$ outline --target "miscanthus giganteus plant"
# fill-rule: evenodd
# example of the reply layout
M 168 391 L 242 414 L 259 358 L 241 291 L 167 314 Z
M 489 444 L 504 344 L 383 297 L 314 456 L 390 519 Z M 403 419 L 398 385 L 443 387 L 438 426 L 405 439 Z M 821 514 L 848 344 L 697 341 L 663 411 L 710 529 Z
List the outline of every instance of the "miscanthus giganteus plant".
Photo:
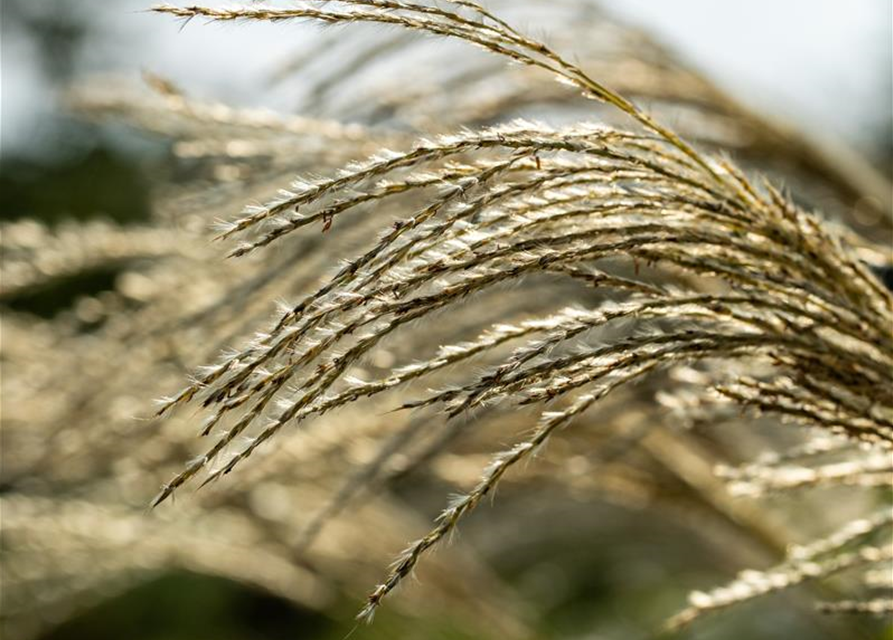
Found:
M 432 530 L 401 553 L 385 580 L 370 593 L 361 617 L 370 618 L 382 601 L 497 485 L 512 468 L 534 455 L 558 429 L 567 426 L 614 390 L 667 367 L 711 363 L 703 394 L 820 429 L 859 444 L 862 454 L 845 463 L 798 472 L 766 465 L 733 476 L 741 490 L 759 491 L 829 481 L 874 485 L 888 482 L 893 439 L 893 299 L 842 235 L 816 213 L 803 210 L 768 181 L 747 176 L 725 157 L 706 154 L 541 41 L 528 37 L 477 3 L 460 1 L 434 4 L 385 0 L 347 1 L 222 9 L 160 5 L 153 10 L 178 17 L 230 21 L 316 20 L 327 24 L 370 22 L 464 40 L 517 63 L 542 70 L 583 95 L 621 111 L 638 127 L 626 130 L 583 121 L 560 127 L 522 120 L 422 139 L 403 151 L 384 149 L 330 177 L 299 179 L 267 203 L 249 206 L 241 217 L 221 224 L 221 238 L 241 238 L 230 255 L 238 258 L 289 240 L 292 234 L 352 224 L 350 215 L 383 215 L 398 199 L 419 198 L 413 214 L 393 220 L 360 254 L 349 258 L 314 292 L 284 308 L 275 325 L 251 343 L 196 374 L 194 382 L 163 404 L 160 413 L 195 400 L 210 410 L 202 433 L 222 432 L 212 445 L 166 484 L 154 503 L 159 504 L 206 469 L 205 484 L 233 471 L 267 441 L 309 419 L 466 362 L 510 342 L 514 345 L 499 364 L 402 407 L 432 407 L 449 419 L 488 405 L 545 404 L 535 429 L 495 456 L 475 487 L 450 501 Z M 423 329 L 427 320 L 465 313 L 493 288 L 541 275 L 627 292 L 626 300 L 590 308 L 558 307 L 526 321 L 485 326 L 477 339 L 441 348 L 433 357 L 396 367 L 379 379 L 353 379 L 347 374 L 385 339 Z M 876 537 L 892 522 L 888 510 L 810 546 L 793 550 L 783 566 L 769 572 L 749 572 L 727 587 L 696 595 L 672 624 L 684 624 L 700 613 L 850 567 L 888 562 L 892 551 Z M 621 338 L 591 345 L 579 339 L 602 327 L 621 322 L 633 324 Z M 828 609 L 886 611 L 890 601 L 825 605 Z M 640 276 L 640 266 L 655 267 L 673 278 Z M 603 266 L 632 263 L 632 275 Z M 228 450 L 225 462 L 209 467 Z
M 125 264 L 114 294 L 79 304 L 75 319 L 94 329 L 86 334 L 61 322 L 5 321 L 5 356 L 15 374 L 5 386 L 4 442 L 19 454 L 4 466 L 4 529 L 10 610 L 27 612 L 42 584 L 55 583 L 60 603 L 145 567 L 179 566 L 218 573 L 317 607 L 330 583 L 371 584 L 374 562 L 415 526 L 415 517 L 393 500 L 374 512 L 355 513 L 356 499 L 415 469 L 468 489 L 449 503 L 432 530 L 407 548 L 368 599 L 364 619 L 425 558 L 441 579 L 407 591 L 393 605 L 444 585 L 437 599 L 470 590 L 462 605 L 509 638 L 513 631 L 498 584 L 479 563 L 440 561 L 430 553 L 496 486 L 551 486 L 632 501 L 656 494 L 671 477 L 695 501 L 759 539 L 784 559 L 768 570 L 744 572 L 724 587 L 692 593 L 689 606 L 668 623 L 678 629 L 704 613 L 847 571 L 820 611 L 883 614 L 889 610 L 890 497 L 893 427 L 891 296 L 867 265 L 883 263 L 890 229 L 888 184 L 859 163 L 828 156 L 808 141 L 744 109 L 650 41 L 578 3 L 554 2 L 553 47 L 532 39 L 477 4 L 351 1 L 226 9 L 162 6 L 156 10 L 186 19 L 371 23 L 394 27 L 359 45 L 336 29 L 319 46 L 283 64 L 275 83 L 316 64 L 331 73 L 311 86 L 296 118 L 195 100 L 165 80 L 149 75 L 154 98 L 83 87 L 70 100 L 87 117 L 115 117 L 176 140 L 172 153 L 199 174 L 193 187 L 169 187 L 152 220 L 144 226 L 78 225 L 50 230 L 28 222 L 4 228 L 3 296 L 100 265 Z M 864 501 L 860 513 L 841 525 L 778 533 L 760 509 L 784 493 L 857 488 Z M 413 65 L 417 31 L 472 43 L 494 55 L 429 84 Z M 236 479 L 219 492 L 203 492 L 154 519 L 140 518 L 139 488 L 160 475 L 166 480 L 155 504 L 238 468 Z M 192 363 L 210 362 L 226 348 L 218 362 L 197 371 L 188 387 L 163 402 L 156 430 L 130 420 L 137 398 L 170 391 Z M 220 263 L 218 246 L 204 242 L 207 221 L 235 203 L 256 200 L 239 218 L 218 223 L 234 258 Z M 196 416 L 174 408 L 191 403 L 208 411 L 199 431 L 212 442 L 184 467 Z M 631 475 L 609 462 L 638 447 L 651 461 Z M 725 150 L 749 167 L 783 176 L 798 200 L 772 180 L 736 167 Z M 58 354 L 51 369 L 27 357 L 35 348 Z M 528 106 L 564 125 L 514 118 Z M 300 486 L 301 509 L 283 500 L 286 487 Z M 318 570 L 299 560 L 311 543 Z M 663 125 L 667 106 L 681 133 Z M 637 107 L 637 99 L 655 105 L 654 117 Z M 282 308 L 271 326 L 268 315 L 273 300 Z M 397 81 L 373 67 L 386 61 Z

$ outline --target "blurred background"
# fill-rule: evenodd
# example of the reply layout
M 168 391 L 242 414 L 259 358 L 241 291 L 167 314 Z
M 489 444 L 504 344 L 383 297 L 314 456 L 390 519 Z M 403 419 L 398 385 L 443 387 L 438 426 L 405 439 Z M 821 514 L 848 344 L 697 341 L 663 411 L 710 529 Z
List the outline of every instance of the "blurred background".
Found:
M 765 566 L 773 555 L 764 533 L 743 535 L 733 518 L 703 527 L 704 520 L 679 518 L 677 511 L 697 510 L 684 483 L 666 479 L 664 488 L 675 508 L 658 507 L 623 476 L 612 496 L 565 486 L 529 486 L 470 519 L 442 563 L 445 572 L 456 557 L 473 569 L 426 591 L 437 579 L 427 573 L 403 607 L 386 607 L 374 626 L 352 629 L 361 594 L 408 536 L 399 529 L 365 551 L 374 571 L 346 553 L 334 580 L 322 581 L 312 559 L 288 560 L 291 573 L 273 585 L 267 577 L 252 579 L 252 569 L 210 570 L 215 562 L 173 562 L 176 552 L 164 551 L 165 560 L 138 567 L 136 578 L 98 590 L 93 582 L 66 588 L 64 608 L 55 597 L 52 571 L 40 574 L 19 602 L 6 578 L 2 602 L 9 638 L 245 639 L 352 638 L 650 638 L 656 623 L 679 607 L 689 590 L 722 582 L 750 560 Z M 0 88 L 0 214 L 5 222 L 39 220 L 52 230 L 76 221 L 103 221 L 124 227 L 144 225 L 175 189 L 209 180 L 204 169 L 173 158 L 176 139 L 72 108 L 72 90 L 107 82 L 138 86 L 147 71 L 200 100 L 302 115 L 311 104 L 317 117 L 342 117 L 337 94 L 326 102 L 314 98 L 332 67 L 304 63 L 300 73 L 284 74 L 286 63 L 325 46 L 329 33 L 308 25 L 183 24 L 145 11 L 147 1 L 4 0 L 2 4 L 2 84 Z M 887 178 L 893 168 L 893 9 L 889 0 L 803 0 L 720 3 L 703 0 L 605 0 L 597 4 L 613 19 L 643 30 L 746 106 L 805 133 L 829 149 L 861 157 Z M 89 302 L 117 289 L 139 289 L 140 280 L 122 280 L 123 269 L 116 265 L 75 271 L 37 286 L 3 288 L 0 304 L 20 322 L 51 333 L 49 322 L 72 316 L 82 333 L 102 324 Z M 799 599 L 786 597 L 705 621 L 685 638 L 892 638 L 890 626 L 820 620 Z M 411 509 L 423 527 L 442 503 L 443 496 L 474 473 L 482 457 L 468 470 L 458 463 L 442 474 L 395 482 L 392 499 Z M 42 527 L 51 540 L 56 518 L 76 517 L 49 504 L 45 512 L 30 511 L 12 545 L 25 548 Z M 17 398 L 8 395 L 19 328 L 4 321 L 4 413 Z M 303 490 L 284 481 L 277 487 L 294 492 L 272 502 L 253 496 L 269 509 L 302 508 Z M 5 473 L 2 492 L 29 495 L 28 466 L 19 476 Z M 59 482 L 75 506 L 87 504 L 82 482 Z M 538 36 L 557 30 L 521 16 L 517 24 Z M 15 470 L 17 451 L 7 441 L 3 447 L 3 466 Z M 243 201 L 238 197 L 217 210 L 217 218 L 234 215 Z M 344 541 L 365 533 L 364 524 L 347 521 Z M 152 493 L 153 482 L 132 473 L 127 481 Z M 19 583 L 32 565 L 24 558 L 13 570 Z M 51 564 L 52 559 L 43 540 L 31 549 Z M 130 543 L 124 530 L 114 548 L 125 556 Z M 411 132 L 426 128 L 407 119 L 396 124 Z M 671 112 L 667 123 L 684 126 L 684 116 Z M 77 533 L 87 539 L 94 535 L 88 520 Z M 142 505 L 147 497 L 136 490 L 127 500 Z M 63 358 L 47 346 L 38 359 Z M 220 554 L 242 554 L 237 545 L 221 548 Z M 190 530 L 189 544 L 202 545 L 200 534 Z M 259 566 L 263 558 L 245 555 L 245 563 Z M 371 578 L 351 584 L 354 571 Z M 479 610 L 468 602 L 493 599 Z M 357 119 L 375 126 L 374 119 L 361 113 Z M 387 64 L 372 72 L 387 78 Z M 759 450 L 759 441 L 743 447 Z

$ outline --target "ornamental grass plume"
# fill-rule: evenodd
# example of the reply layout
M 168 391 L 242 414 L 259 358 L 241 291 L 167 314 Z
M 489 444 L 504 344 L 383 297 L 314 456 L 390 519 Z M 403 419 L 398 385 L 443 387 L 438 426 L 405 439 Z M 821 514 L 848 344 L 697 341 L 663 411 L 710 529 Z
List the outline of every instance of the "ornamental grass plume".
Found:
M 747 407 L 820 428 L 864 445 L 872 453 L 830 475 L 862 483 L 864 474 L 890 471 L 889 449 L 893 439 L 893 349 L 891 296 L 832 225 L 797 205 L 769 182 L 750 178 L 727 159 L 702 152 L 548 46 L 525 35 L 476 3 L 459 1 L 435 5 L 387 0 L 345 0 L 278 8 L 262 6 L 228 9 L 158 5 L 153 10 L 187 19 L 258 21 L 316 20 L 328 24 L 372 22 L 466 41 L 514 62 L 544 71 L 583 95 L 616 108 L 640 128 L 627 130 L 582 122 L 558 127 L 524 120 L 420 140 L 404 151 L 383 150 L 327 179 L 299 179 L 270 202 L 249 206 L 241 217 L 221 225 L 220 238 L 242 238 L 230 255 L 238 258 L 285 240 L 306 226 L 326 232 L 334 225 L 350 225 L 349 214 L 371 216 L 403 198 L 424 195 L 426 202 L 386 227 L 371 246 L 346 262 L 319 289 L 284 309 L 273 327 L 250 344 L 197 374 L 194 382 L 163 404 L 159 414 L 195 400 L 210 411 L 201 433 L 222 430 L 215 443 L 166 484 L 153 504 L 162 502 L 230 449 L 227 460 L 207 473 L 204 484 L 228 474 L 280 431 L 359 399 L 372 396 L 513 342 L 518 346 L 485 372 L 402 406 L 415 409 L 431 407 L 451 418 L 488 405 L 548 403 L 533 432 L 494 456 L 476 487 L 451 501 L 431 531 L 403 551 L 384 581 L 371 592 L 361 617 L 370 618 L 381 602 L 412 570 L 425 553 L 456 528 L 513 466 L 534 455 L 557 430 L 572 422 L 615 389 L 670 366 L 710 364 L 711 382 L 704 391 Z M 593 286 L 627 292 L 624 303 L 555 309 L 519 324 L 500 323 L 484 329 L 477 339 L 440 349 L 432 358 L 392 368 L 388 376 L 372 380 L 348 378 L 348 372 L 384 342 L 432 314 L 462 314 L 488 292 L 512 282 L 536 277 L 575 279 Z M 884 548 L 862 547 L 802 571 L 797 564 L 783 569 L 784 586 L 854 565 L 890 560 Z M 570 345 L 596 330 L 621 321 L 634 323 L 624 336 L 606 344 Z M 698 596 L 676 622 L 749 595 L 733 587 L 731 596 Z M 723 375 L 722 362 L 753 365 L 756 376 Z M 674 274 L 668 281 L 638 277 L 640 263 Z M 756 593 L 778 588 L 772 574 L 757 581 Z M 603 265 L 632 262 L 633 278 Z M 257 435 L 238 441 L 255 426 Z M 871 532 L 890 524 L 885 518 Z
M 4 616 L 32 633 L 41 626 L 32 597 L 43 583 L 59 585 L 49 599 L 67 616 L 85 598 L 165 567 L 182 566 L 257 585 L 311 608 L 323 608 L 338 589 L 363 590 L 377 574 L 376 561 L 418 528 L 418 514 L 388 490 L 407 475 L 423 475 L 460 488 L 430 529 L 404 550 L 367 598 L 359 617 L 368 620 L 405 577 L 431 563 L 438 580 L 406 590 L 393 604 L 430 610 L 431 589 L 505 637 L 529 636 L 519 599 L 467 545 L 454 545 L 443 559 L 430 555 L 497 486 L 525 494 L 540 486 L 628 505 L 660 506 L 684 521 L 694 508 L 758 543 L 776 565 L 742 572 L 726 586 L 698 591 L 666 627 L 679 630 L 703 615 L 810 582 L 821 613 L 886 615 L 890 608 L 890 485 L 893 478 L 893 296 L 870 269 L 889 260 L 890 191 L 888 182 L 862 161 L 835 153 L 742 107 L 644 36 L 579 3 L 511 3 L 511 10 L 543 11 L 555 23 L 554 47 L 531 38 L 482 6 L 470 1 L 334 0 L 223 9 L 161 5 L 152 10 L 188 21 L 312 22 L 358 29 L 363 21 L 390 27 L 358 45 L 335 30 L 281 66 L 271 83 L 282 83 L 314 66 L 332 71 L 310 83 L 295 117 L 198 100 L 160 77 L 146 75 L 152 96 L 108 84 L 77 87 L 68 102 L 84 118 L 117 119 L 174 140 L 173 155 L 191 168 L 193 183 L 166 183 L 152 220 L 143 226 L 79 225 L 50 229 L 28 220 L 4 227 L 3 302 L 84 270 L 119 269 L 115 290 L 79 304 L 72 316 L 36 323 L 28 316 L 5 318 L 4 359 L 16 365 L 5 384 L 4 443 L 19 454 L 4 466 L 4 537 L 12 550 Z M 859 513 L 840 522 L 818 515 L 807 527 L 776 516 L 787 494 L 819 493 L 843 487 L 860 493 Z M 441 83 L 414 67 L 420 47 L 416 32 L 476 45 L 491 58 L 457 57 Z M 153 505 L 234 472 L 229 483 L 145 518 L 141 491 L 152 478 L 164 483 Z M 144 398 L 172 391 L 200 363 L 186 386 L 162 400 L 154 418 L 133 422 Z M 205 240 L 213 219 L 229 260 Z M 32 361 L 33 348 L 58 354 L 53 368 Z M 251 202 L 240 216 L 219 220 L 233 202 Z M 371 494 L 380 496 L 375 509 L 358 506 Z M 398 70 L 390 83 L 375 65 Z M 300 509 L 286 496 L 300 486 Z

